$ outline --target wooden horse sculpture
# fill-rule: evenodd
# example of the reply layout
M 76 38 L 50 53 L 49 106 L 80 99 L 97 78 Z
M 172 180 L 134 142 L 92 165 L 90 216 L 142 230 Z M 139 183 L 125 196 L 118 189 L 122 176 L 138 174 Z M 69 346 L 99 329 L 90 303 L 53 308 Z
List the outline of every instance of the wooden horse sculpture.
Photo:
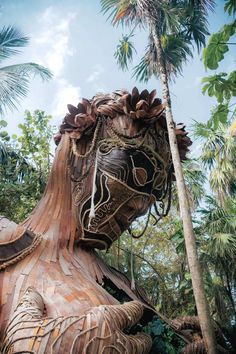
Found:
M 147 311 L 154 311 L 142 290 L 137 287 L 132 290 L 128 279 L 121 273 L 106 265 L 93 248 L 107 249 L 130 225 L 135 218 L 144 214 L 154 203 L 158 203 L 162 214 L 166 214 L 165 203 L 170 191 L 173 172 L 163 105 L 159 99 L 154 99 L 155 91 L 149 93 L 146 89 L 140 94 L 135 87 L 130 95 L 127 91 L 118 91 L 110 95 L 98 95 L 90 100 L 84 100 L 76 107 L 68 105 L 69 113 L 64 119 L 56 139 L 58 146 L 53 166 L 45 192 L 41 200 L 25 222 L 19 226 L 3 217 L 0 222 L 0 289 L 1 313 L 0 318 L 1 330 L 0 335 L 1 353 L 61 353 L 107 354 L 116 353 L 148 353 L 151 346 L 151 338 L 146 334 L 140 333 L 128 335 L 126 331 L 139 321 Z M 176 127 L 179 149 L 183 160 L 190 142 L 183 127 Z M 129 301 L 122 304 L 104 289 L 103 283 L 107 283 L 126 294 Z

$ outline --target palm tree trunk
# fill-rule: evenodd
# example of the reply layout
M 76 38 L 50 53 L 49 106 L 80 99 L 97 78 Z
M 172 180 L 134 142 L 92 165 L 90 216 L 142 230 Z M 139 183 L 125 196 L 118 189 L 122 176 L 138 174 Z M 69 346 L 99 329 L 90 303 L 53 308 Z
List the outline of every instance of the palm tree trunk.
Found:
M 211 322 L 209 309 L 206 298 L 203 282 L 202 274 L 199 263 L 197 253 L 195 238 L 189 204 L 183 174 L 180 157 L 178 149 L 174 123 L 171 106 L 171 102 L 168 83 L 168 79 L 161 44 L 160 37 L 157 32 L 155 23 L 153 19 L 149 17 L 150 30 L 156 47 L 162 87 L 163 98 L 166 104 L 166 118 L 168 129 L 169 140 L 172 157 L 175 173 L 180 209 L 180 214 L 182 219 L 187 256 L 191 275 L 194 294 L 197 309 L 201 328 L 203 337 L 209 354 L 216 354 L 216 348 L 213 327 Z
M 234 315 L 234 320 L 236 320 L 236 314 L 235 303 L 232 293 L 232 291 L 230 283 L 229 274 L 228 275 L 227 270 L 225 270 L 226 282 L 227 286 L 226 284 L 226 290 L 232 307 Z

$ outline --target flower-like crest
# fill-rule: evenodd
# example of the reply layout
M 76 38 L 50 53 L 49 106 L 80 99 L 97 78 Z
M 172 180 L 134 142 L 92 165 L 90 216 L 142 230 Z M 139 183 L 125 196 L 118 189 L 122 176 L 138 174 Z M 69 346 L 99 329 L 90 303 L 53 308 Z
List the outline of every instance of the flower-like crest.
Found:
M 160 128 L 167 131 L 167 127 L 165 115 L 165 106 L 159 98 L 156 98 L 156 90 L 149 92 L 148 90 L 144 90 L 140 93 L 135 86 L 130 94 L 127 90 L 118 90 L 111 94 L 97 94 L 90 100 L 83 98 L 81 102 L 76 107 L 68 103 L 68 109 L 69 113 L 65 116 L 60 127 L 60 131 L 54 138 L 56 143 L 59 143 L 61 134 L 68 133 L 70 137 L 79 139 L 83 133 L 95 125 L 100 116 L 104 116 L 102 117 L 113 119 L 118 116 L 128 116 L 132 121 L 140 120 L 146 125 L 148 125 L 158 121 Z M 177 141 L 180 153 L 181 160 L 185 160 L 188 148 L 192 143 L 185 130 L 185 126 L 181 123 L 176 126 Z

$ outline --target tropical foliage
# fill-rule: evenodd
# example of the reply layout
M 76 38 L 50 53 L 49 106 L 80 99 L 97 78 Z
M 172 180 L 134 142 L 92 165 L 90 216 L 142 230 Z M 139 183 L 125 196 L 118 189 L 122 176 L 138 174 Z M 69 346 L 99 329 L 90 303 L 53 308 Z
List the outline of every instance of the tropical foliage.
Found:
M 123 1 L 101 0 L 102 10 L 105 14 L 109 14 L 108 18 L 110 19 L 113 25 L 120 23 L 127 25 L 131 30 L 128 34 L 122 36 L 115 53 L 115 57 L 119 66 L 123 69 L 128 69 L 128 64 L 133 60 L 133 54 L 137 52 L 131 39 L 135 36 L 135 32 L 144 26 L 150 28 L 150 24 L 148 12 L 152 13 L 151 17 L 155 22 L 156 31 L 160 37 L 162 50 L 167 72 L 170 77 L 174 77 L 182 72 L 183 65 L 192 54 L 193 49 L 192 40 L 196 45 L 199 52 L 201 47 L 205 45 L 205 37 L 208 33 L 206 16 L 208 8 L 212 8 L 215 1 L 191 1 L 187 0 L 175 1 L 167 1 L 165 2 L 153 0 L 150 1 L 140 0 L 131 1 L 127 0 Z M 149 40 L 144 56 L 141 59 L 140 63 L 133 68 L 133 75 L 138 80 L 147 82 L 152 75 L 158 77 L 160 68 L 157 56 L 157 49 L 155 45 L 152 31 L 150 31 Z
M 44 67 L 35 63 L 30 62 L 28 63 L 12 64 L 0 67 L 0 116 L 8 109 L 15 109 L 19 104 L 21 99 L 27 95 L 30 81 L 35 76 L 39 76 L 43 80 L 49 80 L 52 76 L 50 71 Z M 24 48 L 29 42 L 29 38 L 23 35 L 18 29 L 13 26 L 2 27 L 0 31 L 0 65 L 6 60 L 21 52 L 21 48 Z
M 235 232 L 233 223 L 235 212 L 235 146 L 236 124 L 233 120 L 235 113 L 234 99 L 235 95 L 235 71 L 228 73 L 216 73 L 203 79 L 203 93 L 216 98 L 217 104 L 212 110 L 211 118 L 206 123 L 194 122 L 194 135 L 202 141 L 202 151 L 198 161 L 201 167 L 196 169 L 197 183 L 192 177 L 192 171 L 188 167 L 196 164 L 189 161 L 185 170 L 186 185 L 191 206 L 194 213 L 194 229 L 197 240 L 198 252 L 204 271 L 204 281 L 212 315 L 224 330 L 229 342 L 234 345 L 232 338 L 232 323 L 235 323 L 235 268 L 232 264 L 235 257 Z M 205 36 L 207 32 L 207 10 L 215 5 L 213 1 L 173 1 L 163 2 L 154 0 L 147 2 L 143 0 L 131 1 L 121 1 L 101 0 L 103 13 L 110 14 L 109 18 L 114 25 L 120 22 L 131 28 L 130 34 L 122 37 L 115 56 L 121 69 L 127 69 L 134 55 L 134 45 L 133 41 L 135 29 L 146 25 L 149 31 L 149 40 L 146 51 L 139 64 L 134 67 L 133 74 L 137 80 L 146 82 L 153 75 L 162 79 L 166 69 L 168 79 L 182 72 L 182 66 L 193 53 L 193 41 L 199 51 L 205 44 Z M 149 226 L 145 234 L 146 240 L 127 241 L 127 235 L 120 242 L 120 252 L 114 249 L 110 259 L 123 270 L 143 284 L 159 310 L 168 316 L 175 316 L 196 313 L 193 297 L 193 292 L 186 254 L 181 220 L 177 217 L 178 201 L 174 190 L 173 198 L 175 205 L 166 221 L 160 222 L 158 228 Z M 204 64 L 207 69 L 217 69 L 219 63 L 235 43 L 229 42 L 235 32 L 235 19 L 224 26 L 219 32 L 212 35 L 203 53 Z M 227 0 L 224 5 L 230 16 L 234 16 L 236 8 L 235 0 Z M 197 175 L 204 168 L 207 176 Z M 205 199 L 203 207 L 199 208 L 199 201 Z M 167 95 L 168 89 L 167 84 L 163 95 L 169 99 Z M 209 179 L 209 188 L 205 184 L 205 178 Z M 129 268 L 129 263 L 134 257 L 133 266 Z M 172 256 L 168 258 L 168 250 Z M 211 192 L 211 196 L 205 196 Z
M 51 159 L 52 155 L 50 151 L 50 146 L 53 130 L 49 123 L 51 118 L 42 111 L 38 110 L 31 114 L 28 110 L 25 113 L 24 123 L 19 124 L 20 135 L 15 134 L 10 137 L 6 130 L 7 124 L 4 120 L 0 121 L 0 143 L 2 147 L 0 155 L 0 215 L 3 215 L 17 222 L 22 221 L 34 207 L 40 198 L 45 187 L 51 163 Z
M 228 348 L 233 353 L 236 349 L 236 267 L 235 263 L 236 255 L 236 161 L 236 157 L 235 88 L 236 76 L 234 71 L 230 73 L 215 72 L 203 79 L 203 93 L 215 98 L 217 103 L 206 123 L 194 122 L 194 137 L 200 139 L 202 146 L 200 157 L 189 159 L 183 167 L 188 197 L 194 218 L 194 227 L 199 258 L 202 265 L 204 282 L 211 315 L 222 330 L 227 341 Z M 131 279 L 133 287 L 142 286 L 160 315 L 142 329 L 154 337 L 152 353 L 179 353 L 184 343 L 177 339 L 170 327 L 160 319 L 197 314 L 194 298 L 190 272 L 188 264 L 182 223 L 178 213 L 179 205 L 176 190 L 174 185 L 172 199 L 172 207 L 169 215 L 156 224 L 155 215 L 151 219 L 143 237 L 134 240 L 127 232 L 105 253 L 101 251 L 101 256 L 112 266 L 123 272 Z M 4 192 L 0 193 L 0 213 L 15 221 L 20 221 L 25 218 L 37 202 L 44 188 L 51 162 L 50 139 L 52 132 L 49 116 L 39 110 L 32 113 L 26 111 L 24 123 L 19 126 L 22 134 L 9 137 L 7 130 L 7 122 L 0 120 L 0 189 Z M 175 7 L 169 8 L 171 2 L 167 2 L 158 14 L 162 20 L 161 35 L 161 42 L 165 57 L 168 75 L 175 75 L 180 72 L 187 57 L 192 55 L 191 40 L 195 41 L 198 49 L 205 44 L 206 24 L 206 8 L 213 5 L 213 1 L 197 1 L 203 7 L 193 6 L 196 1 L 174 1 Z M 123 69 L 127 69 L 135 50 L 133 41 L 136 27 L 146 23 L 142 11 L 143 0 L 135 1 L 102 0 L 103 11 L 110 14 L 111 21 L 116 24 L 120 21 L 131 26 L 131 33 L 123 36 L 117 48 L 116 57 Z M 235 32 L 235 23 L 233 19 L 229 25 L 225 25 L 219 32 L 211 36 L 203 53 L 204 65 L 211 70 L 217 69 L 219 64 L 232 48 L 228 42 Z M 134 69 L 134 75 L 145 82 L 153 74 L 159 76 L 156 48 L 150 35 L 147 51 L 140 63 Z M 225 9 L 232 18 L 236 11 L 236 0 L 226 0 Z M 141 219 L 135 224 L 137 234 L 145 228 L 145 220 Z M 183 5 L 187 4 L 181 25 L 177 20 Z M 152 0 L 149 6 L 153 6 L 160 2 Z M 203 23 L 198 22 L 200 11 Z M 15 54 L 15 47 L 7 53 Z M 119 301 L 127 300 L 120 295 Z M 109 288 L 110 293 L 116 291 Z M 157 16 L 156 10 L 152 13 Z
M 110 16 L 112 17 L 113 25 L 120 22 L 132 27 L 132 33 L 135 26 L 144 26 L 148 29 L 149 41 L 147 51 L 141 61 L 135 69 L 136 80 L 147 81 L 153 75 L 160 78 L 162 89 L 162 95 L 164 103 L 166 107 L 166 117 L 169 141 L 175 175 L 178 194 L 181 217 L 183 223 L 184 235 L 186 246 L 186 252 L 191 275 L 195 300 L 203 336 L 207 352 L 214 354 L 216 353 L 215 344 L 214 332 L 210 318 L 210 313 L 206 298 L 202 276 L 196 248 L 196 238 L 191 217 L 186 185 L 185 185 L 179 152 L 177 146 L 177 142 L 175 130 L 171 128 L 175 125 L 172 110 L 169 83 L 170 78 L 182 72 L 182 66 L 192 54 L 193 44 L 197 45 L 198 51 L 205 43 L 205 37 L 208 33 L 208 24 L 207 19 L 208 9 L 214 7 L 214 1 L 210 0 L 193 1 L 185 0 L 174 1 L 140 0 L 131 1 L 127 0 L 101 0 L 102 8 L 104 13 L 110 12 Z M 132 47 L 130 51 L 126 50 L 122 55 L 116 57 L 128 60 L 125 56 L 125 53 L 129 53 L 129 58 L 132 58 Z M 124 46 L 121 45 L 117 50 L 123 50 Z
M 218 198 L 222 206 L 224 202 L 224 199 L 235 194 L 235 155 L 236 151 L 235 130 L 235 121 L 236 103 L 235 99 L 236 93 L 236 70 L 229 73 L 222 72 L 203 78 L 202 82 L 203 86 L 202 90 L 203 94 L 207 94 L 211 97 L 215 97 L 217 101 L 217 105 L 213 107 L 210 119 L 205 123 L 194 122 L 194 131 L 195 137 L 201 140 L 202 144 L 202 151 L 201 158 L 204 164 L 210 171 L 210 176 L 209 180 L 212 190 Z M 219 64 L 224 58 L 225 53 L 230 50 L 230 46 L 236 44 L 229 41 L 230 37 L 236 32 L 236 21 L 234 20 L 229 24 L 225 25 L 219 32 L 213 34 L 209 39 L 207 47 L 203 50 L 203 58 L 205 67 L 212 70 L 218 68 Z M 234 15 L 236 10 L 236 5 L 234 1 L 226 1 L 225 9 L 230 15 Z

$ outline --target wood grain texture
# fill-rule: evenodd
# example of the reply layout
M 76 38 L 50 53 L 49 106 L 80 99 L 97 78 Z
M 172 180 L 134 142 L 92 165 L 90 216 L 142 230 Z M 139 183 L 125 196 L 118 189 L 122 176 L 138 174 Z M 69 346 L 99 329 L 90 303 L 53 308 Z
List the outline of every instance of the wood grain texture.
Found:
M 142 215 L 155 200 L 164 196 L 167 182 L 167 176 L 172 164 L 168 148 L 164 108 L 159 99 L 154 99 L 155 91 L 150 93 L 146 90 L 140 93 L 135 88 L 131 94 L 119 91 L 111 95 L 97 95 L 91 100 L 84 100 L 76 107 L 68 105 L 69 113 L 65 118 L 56 139 L 59 143 L 47 186 L 41 200 L 26 220 L 19 226 L 4 218 L 0 218 L 0 262 L 17 259 L 0 272 L 1 299 L 0 336 L 2 354 L 13 353 L 52 353 L 56 354 L 73 353 L 109 354 L 116 353 L 148 353 L 151 343 L 150 337 L 142 333 L 133 336 L 124 334 L 123 329 L 128 328 L 137 322 L 143 315 L 144 311 L 155 312 L 143 290 L 138 287 L 132 291 L 130 281 L 122 273 L 106 265 L 96 252 L 94 247 L 107 248 L 133 220 L 135 216 Z M 131 301 L 122 305 L 102 287 L 104 281 L 108 281 L 127 295 Z M 105 149 L 101 142 L 106 144 L 114 162 L 116 157 L 122 169 L 123 177 L 116 170 L 117 178 L 112 177 Z M 190 142 L 183 127 L 178 127 L 179 144 L 184 159 Z M 95 220 L 99 224 L 91 230 L 89 224 L 90 220 L 83 217 L 95 205 Z M 96 198 L 103 195 L 106 186 L 109 196 L 106 208 L 100 208 Z M 135 166 L 135 148 L 141 161 L 145 160 L 150 166 Z M 34 248 L 32 246 L 39 234 L 43 237 Z M 30 253 L 24 253 L 22 259 L 17 257 L 28 248 Z M 101 193 L 95 193 L 99 190 L 97 181 L 100 181 Z M 153 193 L 154 188 L 158 188 L 159 192 Z M 150 174 L 151 166 L 155 175 Z M 96 151 L 102 151 L 101 157 Z

